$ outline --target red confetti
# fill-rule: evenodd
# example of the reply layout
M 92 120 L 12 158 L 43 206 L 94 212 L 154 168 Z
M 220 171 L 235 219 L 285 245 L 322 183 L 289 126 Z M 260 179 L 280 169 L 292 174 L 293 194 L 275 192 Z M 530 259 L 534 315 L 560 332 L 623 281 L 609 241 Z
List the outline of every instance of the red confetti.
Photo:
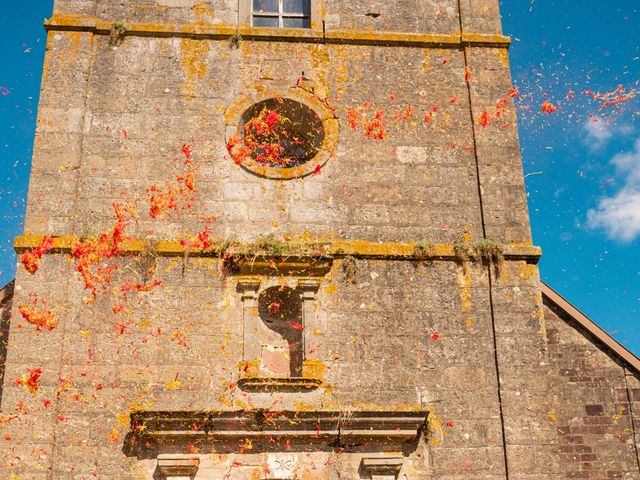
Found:
M 19 386 L 24 386 L 28 391 L 34 395 L 36 395 L 39 387 L 40 378 L 42 373 L 41 367 L 36 369 L 28 369 L 29 374 L 23 374 L 20 378 L 15 380 L 15 384 Z
M 541 111 L 546 114 L 549 115 L 552 113 L 557 111 L 557 107 L 556 107 L 552 104 L 549 102 L 543 102 L 541 105 Z
M 482 127 L 486 127 L 489 123 L 489 115 L 487 111 L 486 111 L 482 113 L 478 121 L 478 122 Z
M 275 301 L 270 304 L 269 303 L 268 309 L 270 314 L 275 315 L 279 313 L 281 307 L 281 303 Z
M 39 268 L 39 265 L 43 255 L 53 248 L 53 241 L 50 236 L 46 236 L 40 243 L 37 247 L 30 251 L 25 252 L 22 256 L 21 261 L 28 273 L 35 274 Z
M 49 331 L 53 330 L 58 326 L 59 322 L 58 318 L 49 310 L 45 308 L 36 308 L 37 300 L 36 300 L 33 306 L 28 306 L 22 305 L 17 308 L 27 322 L 35 326 L 37 331 L 39 331 L 44 328 Z

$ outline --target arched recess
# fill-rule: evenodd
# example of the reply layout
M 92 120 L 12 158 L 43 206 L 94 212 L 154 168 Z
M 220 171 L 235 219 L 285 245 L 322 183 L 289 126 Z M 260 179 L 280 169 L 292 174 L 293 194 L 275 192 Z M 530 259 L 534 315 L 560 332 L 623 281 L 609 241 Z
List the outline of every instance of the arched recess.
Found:
M 274 286 L 264 290 L 258 297 L 258 315 L 269 331 L 261 338 L 261 369 L 264 373 L 275 376 L 288 377 L 301 377 L 304 357 L 303 312 L 303 303 L 299 292 L 286 286 Z

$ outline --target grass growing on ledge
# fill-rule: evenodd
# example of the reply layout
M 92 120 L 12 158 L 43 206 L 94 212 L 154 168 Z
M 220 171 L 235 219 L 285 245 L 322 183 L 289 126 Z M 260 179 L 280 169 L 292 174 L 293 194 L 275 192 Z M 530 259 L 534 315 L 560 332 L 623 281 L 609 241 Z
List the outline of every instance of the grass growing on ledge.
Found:
M 110 42 L 109 42 L 111 46 L 118 46 L 121 42 L 124 36 L 127 31 L 127 29 L 123 21 L 118 21 L 112 25 L 110 32 Z
M 218 246 L 214 246 L 213 249 L 218 251 L 222 259 L 222 267 L 223 273 L 236 271 L 244 262 L 251 262 L 261 257 L 274 257 L 280 259 L 285 259 L 291 257 L 301 258 L 326 259 L 334 257 L 325 251 L 325 247 L 321 244 L 309 244 L 289 243 L 279 239 L 272 235 L 258 238 L 254 243 L 245 243 L 234 241 L 227 241 L 223 242 Z
M 485 239 L 469 243 L 458 243 L 454 244 L 454 255 L 457 261 L 464 266 L 470 261 L 481 262 L 486 265 L 494 265 L 497 275 L 504 261 L 504 245 L 498 242 L 489 239 Z
M 477 253 L 479 259 L 485 263 L 491 263 L 500 266 L 504 261 L 504 248 L 502 244 L 488 239 L 478 241 L 473 243 L 473 247 Z
M 433 243 L 426 241 L 420 241 L 415 243 L 414 248 L 414 254 L 417 259 L 421 260 L 432 257 L 435 253 L 435 246 Z
M 242 36 L 239 31 L 238 29 L 229 39 L 229 48 L 236 49 L 238 49 L 242 40 Z

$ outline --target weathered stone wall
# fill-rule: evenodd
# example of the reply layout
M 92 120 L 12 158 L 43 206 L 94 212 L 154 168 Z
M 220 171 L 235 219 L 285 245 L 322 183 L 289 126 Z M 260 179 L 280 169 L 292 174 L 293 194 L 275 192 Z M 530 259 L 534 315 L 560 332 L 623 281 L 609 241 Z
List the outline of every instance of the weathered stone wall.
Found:
M 557 428 L 559 468 L 557 478 L 638 478 L 639 468 L 637 437 L 638 373 L 630 371 L 608 352 L 604 351 L 592 337 L 552 303 L 545 300 L 544 310 L 547 328 L 549 356 L 551 371 L 555 377 L 548 395 L 556 407 L 549 413 Z
M 445 478 L 457 470 L 490 478 L 505 478 L 490 313 L 486 295 L 487 279 L 481 268 L 470 266 L 468 272 L 448 261 L 425 266 L 405 261 L 359 261 L 355 282 L 346 279 L 337 261 L 318 294 L 316 318 L 309 323 L 311 360 L 322 366 L 319 375 L 328 387 L 304 393 L 264 395 L 244 392 L 234 387 L 242 371 L 242 324 L 234 277 L 220 277 L 218 260 L 161 260 L 157 276 L 164 285 L 126 305 L 135 321 L 120 335 L 114 327 L 111 298 L 105 295 L 89 306 L 84 303 L 85 293 L 78 283 L 70 281 L 66 290 L 54 287 L 71 278 L 68 259 L 53 255 L 46 258 L 37 281 L 19 274 L 20 290 L 45 296 L 64 322 L 54 331 L 37 334 L 20 318 L 13 321 L 6 378 L 18 378 L 29 368 L 42 367 L 43 373 L 37 398 L 11 382 L 6 382 L 2 410 L 8 415 L 20 401 L 30 408 L 21 423 L 9 422 L 3 431 L 11 437 L 12 450 L 23 454 L 9 463 L 10 471 L 28 478 L 38 478 L 35 473 L 51 468 L 56 479 L 71 471 L 81 479 L 97 472 L 100 478 L 140 478 L 145 470 L 155 468 L 154 461 L 142 462 L 122 454 L 121 443 L 128 430 L 128 415 L 133 407 L 155 410 L 229 410 L 274 406 L 287 409 L 345 410 L 430 407 L 436 428 L 432 433 L 429 452 L 419 450 L 405 471 L 407 478 Z M 224 471 L 236 457 L 225 457 L 216 466 Z M 234 478 L 248 478 L 247 469 L 234 469 Z M 132 271 L 135 260 L 122 262 L 122 271 Z M 357 468 L 344 470 L 342 478 L 354 478 Z M 432 332 L 441 332 L 442 340 L 430 339 Z M 33 457 L 30 453 L 33 448 L 47 453 Z M 184 335 L 185 345 L 176 340 L 177 331 Z M 54 401 L 49 408 L 42 406 L 45 399 Z M 16 301 L 22 303 L 25 297 L 18 293 Z M 179 387 L 169 387 L 177 379 Z
M 2 386 L 4 383 L 4 372 L 6 361 L 10 323 L 14 286 L 14 282 L 10 282 L 0 290 L 0 403 L 2 399 Z
M 201 215 L 219 215 L 214 232 L 217 236 L 252 239 L 259 235 L 309 232 L 318 235 L 388 241 L 428 240 L 442 243 L 460 241 L 466 231 L 475 239 L 482 236 L 474 154 L 469 149 L 473 141 L 464 71 L 464 56 L 461 51 L 367 46 L 332 46 L 242 41 L 240 50 L 230 49 L 226 41 L 171 39 L 128 38 L 115 50 L 106 36 L 90 38 L 87 34 L 52 32 L 40 113 L 31 191 L 34 201 L 29 204 L 26 231 L 37 233 L 97 233 L 112 223 L 112 201 L 126 196 L 133 200 L 145 200 L 149 186 L 175 182 L 175 158 L 179 153 L 180 139 L 193 139 L 194 152 L 202 166 L 198 178 L 198 195 L 192 212 L 164 222 L 152 222 L 142 210 L 137 236 L 144 236 L 152 228 L 158 237 L 171 238 L 184 233 Z M 245 171 L 230 161 L 226 148 L 224 111 L 239 97 L 261 93 L 285 94 L 303 73 L 324 91 L 342 117 L 337 152 L 318 176 L 286 182 L 266 181 Z M 349 109 L 368 101 L 385 110 L 388 120 L 388 140 L 381 142 L 367 140 L 360 131 L 350 129 L 344 117 Z M 72 86 L 67 94 L 69 105 L 62 109 L 57 100 L 70 79 L 60 79 L 55 58 L 69 62 L 67 49 L 78 50 Z M 446 110 L 430 129 L 424 126 L 421 117 L 434 105 Z M 394 122 L 392 116 L 403 111 L 411 104 L 417 113 L 410 122 Z M 95 48 L 91 68 L 85 48 Z M 296 58 L 296 66 L 287 65 L 290 58 Z M 521 233 L 517 239 L 523 241 L 529 236 Z M 49 74 L 54 81 L 49 92 Z
M 130 412 L 137 410 L 200 411 L 214 410 L 387 411 L 429 410 L 429 436 L 404 456 L 403 478 L 553 479 L 561 472 L 556 425 L 560 412 L 549 392 L 553 384 L 553 344 L 547 340 L 534 253 L 500 262 L 500 271 L 450 254 L 432 255 L 426 242 L 442 244 L 442 251 L 453 252 L 452 243 L 486 239 L 527 248 L 531 243 L 513 105 L 507 101 L 497 116 L 496 104 L 510 89 L 507 53 L 501 33 L 496 1 L 462 1 L 460 14 L 457 1 L 391 2 L 327 2 L 317 5 L 315 32 L 305 39 L 288 30 L 269 41 L 248 29 L 235 49 L 224 30 L 206 30 L 213 25 L 234 27 L 240 15 L 237 2 L 165 0 L 128 2 L 58 0 L 49 34 L 25 228 L 26 233 L 86 237 L 114 230 L 113 202 L 135 201 L 137 218 L 128 217 L 127 236 L 147 241 L 142 253 L 108 259 L 110 283 L 92 303 L 77 271 L 78 261 L 59 249 L 46 254 L 36 276 L 18 268 L 1 418 L 18 418 L 1 423 L 2 433 L 10 439 L 0 450 L 5 472 L 27 478 L 152 479 L 156 457 L 138 457 L 127 450 Z M 210 236 L 251 242 L 269 235 L 295 241 L 347 240 L 365 250 L 355 261 L 339 253 L 326 273 L 304 273 L 321 284 L 310 309 L 305 310 L 305 374 L 323 382 L 310 391 L 258 393 L 243 390 L 237 383 L 253 366 L 245 357 L 247 332 L 243 302 L 238 274 L 222 274 L 221 260 L 209 252 L 159 254 L 148 240 L 191 240 L 203 227 L 203 218 L 215 216 Z M 319 171 L 302 179 L 270 180 L 254 175 L 232 161 L 227 150 L 228 131 L 240 114 L 237 103 L 291 94 L 322 105 L 324 115 L 338 117 L 336 149 Z M 202 455 L 200 478 L 263 479 L 264 456 L 250 443 L 231 453 L 183 443 L 179 454 Z M 181 145 L 191 144 L 197 183 L 189 205 L 153 218 L 149 210 L 149 188 L 170 189 L 184 168 Z M 361 453 L 335 448 L 320 452 L 302 450 L 303 478 L 357 478 Z M 16 308 L 42 298 L 61 321 L 56 329 L 40 332 L 24 321 Z M 370 116 L 381 110 L 386 128 L 385 140 L 371 140 L 346 119 L 353 108 Z M 424 242 L 425 259 L 371 252 L 382 242 Z M 253 275 L 262 286 L 296 287 L 296 276 L 274 270 Z M 37 393 L 18 383 L 33 368 L 43 368 Z M 118 21 L 136 27 L 121 39 L 110 38 L 108 30 Z M 484 125 L 478 120 L 485 111 L 491 120 Z M 145 291 L 152 278 L 162 283 Z M 299 446 L 275 445 L 286 452 Z M 355 36 L 339 30 L 360 30 Z

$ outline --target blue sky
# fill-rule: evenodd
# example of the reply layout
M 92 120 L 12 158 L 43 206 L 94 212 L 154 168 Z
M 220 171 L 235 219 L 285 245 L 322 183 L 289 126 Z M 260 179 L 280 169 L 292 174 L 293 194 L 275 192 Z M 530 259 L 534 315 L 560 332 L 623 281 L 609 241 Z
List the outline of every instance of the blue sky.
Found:
M 607 2 L 587 2 L 583 0 L 502 0 L 503 28 L 514 39 L 510 54 L 514 85 L 520 90 L 519 109 L 520 134 L 534 242 L 543 247 L 544 253 L 540 266 L 543 279 L 636 354 L 640 354 L 640 176 L 640 95 L 618 105 L 606 107 L 582 91 L 611 92 L 622 86 L 624 94 L 640 88 L 640 3 L 636 0 L 611 0 Z M 13 278 L 16 260 L 11 246 L 13 237 L 21 233 L 30 163 L 45 39 L 42 20 L 51 14 L 51 0 L 34 0 L 14 3 L 0 12 L 0 56 L 3 60 L 0 84 L 0 102 L 0 287 Z M 543 100 L 558 106 L 558 111 L 548 116 L 538 111 Z

